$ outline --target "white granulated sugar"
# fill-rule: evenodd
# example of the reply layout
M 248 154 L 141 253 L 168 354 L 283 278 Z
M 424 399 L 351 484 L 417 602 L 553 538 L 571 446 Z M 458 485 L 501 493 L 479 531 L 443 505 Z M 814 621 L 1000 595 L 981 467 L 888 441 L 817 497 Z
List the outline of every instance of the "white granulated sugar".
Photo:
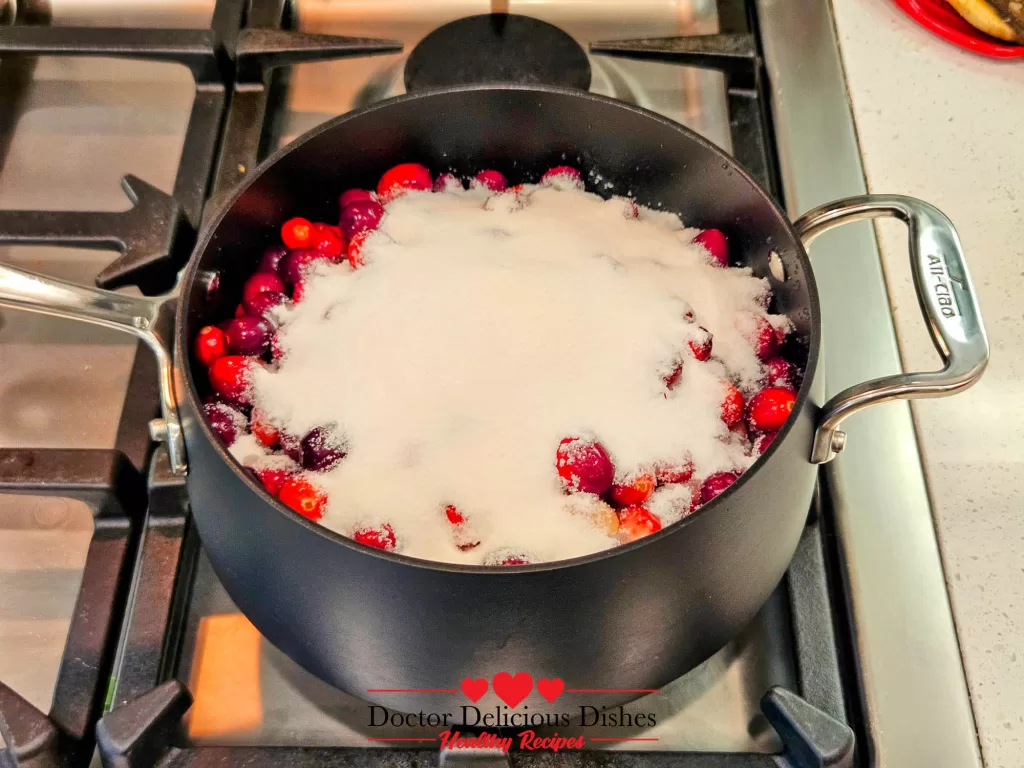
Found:
M 640 220 L 627 219 L 624 200 L 605 201 L 560 180 L 496 196 L 481 188 L 409 193 L 389 203 L 382 225 L 363 245 L 364 268 L 325 264 L 305 282 L 302 303 L 277 309 L 283 358 L 275 368 L 255 369 L 254 403 L 276 424 L 299 436 L 320 425 L 334 424 L 347 441 L 348 457 L 317 479 L 330 498 L 321 524 L 347 535 L 361 526 L 390 523 L 403 554 L 434 560 L 481 564 L 499 550 L 525 554 L 533 562 L 578 556 L 612 547 L 616 542 L 582 515 L 569 514 L 555 464 L 556 447 L 564 436 L 593 435 L 605 445 L 620 473 L 691 455 L 698 478 L 720 470 L 745 469 L 752 461 L 729 437 L 719 413 L 727 374 L 748 392 L 755 388 L 761 365 L 733 322 L 738 312 L 764 313 L 756 301 L 766 287 L 746 269 L 716 269 L 675 215 L 642 209 Z M 460 551 L 443 509 L 455 504 L 481 545 Z M 713 359 L 701 364 L 688 353 L 687 340 L 699 338 L 698 324 L 713 333 Z M 679 384 L 670 393 L 662 380 L 676 359 L 684 362 Z M 235 457 L 248 456 L 251 448 L 242 438 L 231 448 Z M 696 325 L 683 318 L 688 307 L 696 314 Z
M 235 441 L 228 449 L 233 458 L 242 465 L 248 467 L 255 466 L 259 463 L 275 457 L 266 456 L 266 450 L 253 434 L 244 433 L 239 435 Z

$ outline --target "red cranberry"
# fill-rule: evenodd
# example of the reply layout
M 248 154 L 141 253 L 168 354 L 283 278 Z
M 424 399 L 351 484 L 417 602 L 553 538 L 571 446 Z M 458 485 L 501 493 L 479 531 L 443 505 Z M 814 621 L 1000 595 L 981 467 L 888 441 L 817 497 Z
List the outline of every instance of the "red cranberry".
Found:
M 707 361 L 711 357 L 713 341 L 713 335 L 703 327 L 699 327 L 702 336 L 696 340 L 690 340 L 688 343 L 690 349 L 696 359 L 700 361 Z
M 385 212 L 383 207 L 379 202 L 371 200 L 365 200 L 355 202 L 347 206 L 341 211 L 339 223 L 344 237 L 350 241 L 357 234 L 364 231 L 377 229 Z
M 566 437 L 561 440 L 556 453 L 556 465 L 558 473 L 567 489 L 600 495 L 610 488 L 614 479 L 614 466 L 605 448 L 598 441 L 575 437 Z
M 216 359 L 209 370 L 209 377 L 212 388 L 218 393 L 229 400 L 245 402 L 249 381 L 249 370 L 252 363 L 249 357 L 230 355 Z
M 356 530 L 352 536 L 355 541 L 364 545 L 379 549 L 386 551 L 394 551 L 396 548 L 396 539 L 394 531 L 390 524 L 386 523 L 377 528 L 364 528 Z
M 377 186 L 377 194 L 381 201 L 386 203 L 411 190 L 432 190 L 433 181 L 429 170 L 421 164 L 415 163 L 405 163 L 393 167 L 383 174 Z
M 433 187 L 433 192 L 443 192 L 452 189 L 464 189 L 462 181 L 450 173 L 446 173 L 439 176 L 435 181 Z
M 282 449 L 286 455 L 298 464 L 302 463 L 303 452 L 301 439 L 287 433 L 282 432 L 280 439 Z
M 679 462 L 658 462 L 655 466 L 655 479 L 660 484 L 684 483 L 690 480 L 694 471 L 693 462 L 687 459 Z
M 739 472 L 732 471 L 728 472 L 721 472 L 715 473 L 706 478 L 701 488 L 700 495 L 701 503 L 706 504 L 723 492 L 735 482 L 740 476 Z
M 244 429 L 246 419 L 242 413 L 226 403 L 214 402 L 203 405 L 204 412 L 211 427 L 221 441 L 226 447 L 230 447 Z
M 314 471 L 327 471 L 333 468 L 346 456 L 345 443 L 334 436 L 331 429 L 324 427 L 318 427 L 308 432 L 301 442 L 302 450 L 302 464 L 304 468 Z
M 672 369 L 661 377 L 667 389 L 670 390 L 674 389 L 679 382 L 683 371 L 683 364 L 682 360 L 678 360 L 673 363 Z
M 540 184 L 550 184 L 554 182 L 563 181 L 571 183 L 581 188 L 583 185 L 581 172 L 575 168 L 568 166 L 557 166 L 550 169 L 543 174 L 540 180 Z
M 755 440 L 753 445 L 753 449 L 756 455 L 760 455 L 764 453 L 774 440 L 777 433 L 773 431 L 760 434 Z
M 710 255 L 713 261 L 717 266 L 724 267 L 729 267 L 729 256 L 726 236 L 719 230 L 715 229 L 706 229 L 699 233 L 693 240 L 694 243 L 702 246 Z
M 303 248 L 308 245 L 313 234 L 313 227 L 310 221 L 303 218 L 294 218 L 287 221 L 282 225 L 281 234 L 282 240 L 289 249 Z
M 751 313 L 747 313 L 739 319 L 739 328 L 743 334 L 753 346 L 756 355 L 762 360 L 767 360 L 774 356 L 778 348 L 778 338 L 774 328 L 764 316 Z
M 280 262 L 288 252 L 288 247 L 277 245 L 267 247 L 257 267 L 257 273 L 266 273 L 277 274 L 279 269 Z
M 279 496 L 284 484 L 295 475 L 291 470 L 280 468 L 264 468 L 254 470 L 257 477 L 268 492 L 275 496 Z
M 794 383 L 794 373 L 793 366 L 782 357 L 776 356 L 768 359 L 764 362 L 766 382 L 770 386 L 777 386 L 781 385 L 790 386 Z
M 503 558 L 498 564 L 502 566 L 515 566 L 528 564 L 531 562 L 523 555 L 511 555 Z
M 497 192 L 505 191 L 508 187 L 508 181 L 504 174 L 496 170 L 483 170 L 474 177 L 474 180 L 492 191 Z
M 266 291 L 281 293 L 285 292 L 285 286 L 282 280 L 276 274 L 272 274 L 268 272 L 258 272 L 247 280 L 242 289 L 242 300 L 244 304 L 252 299 L 256 295 Z
M 795 393 L 790 389 L 778 387 L 769 387 L 759 391 L 754 395 L 749 404 L 749 416 L 751 424 L 755 429 L 766 431 L 777 431 L 782 427 L 792 411 L 796 397 Z
M 325 258 L 333 262 L 340 260 L 345 250 L 345 243 L 340 230 L 325 224 L 314 224 L 314 233 L 308 246 Z
M 316 262 L 324 259 L 323 255 L 313 249 L 301 248 L 290 251 L 282 260 L 279 269 L 279 274 L 286 284 L 293 286 L 302 280 L 305 273 Z
M 195 344 L 195 353 L 197 358 L 207 367 L 211 366 L 215 360 L 227 354 L 226 338 L 223 330 L 214 326 L 205 326 L 197 333 Z
M 246 313 L 251 316 L 263 318 L 270 309 L 281 304 L 285 301 L 286 297 L 283 293 L 268 291 L 264 291 L 257 294 L 245 303 Z
M 246 315 L 234 319 L 229 323 L 226 332 L 227 349 L 230 353 L 236 355 L 257 356 L 261 355 L 269 349 L 270 342 L 273 331 L 271 324 L 264 318 Z
M 364 243 L 371 233 L 369 229 L 354 235 L 351 240 L 348 247 L 347 258 L 351 267 L 357 269 L 363 266 L 365 262 L 361 254 Z
M 728 427 L 738 422 L 743 418 L 744 408 L 744 400 L 742 395 L 736 387 L 729 382 L 726 382 L 726 392 L 721 405 L 721 419 Z
M 278 496 L 281 502 L 306 518 L 316 521 L 322 517 L 327 500 L 326 494 L 310 481 L 300 476 L 295 476 L 286 480 L 281 487 Z
M 466 521 L 464 517 L 454 505 L 446 505 L 445 510 L 445 514 L 449 522 L 453 525 L 459 525 Z
M 236 306 L 234 313 L 234 317 L 237 318 L 245 316 L 247 314 L 244 305 L 241 303 Z M 223 326 L 226 333 L 227 328 L 227 325 Z
M 339 198 L 339 210 L 343 209 L 354 202 L 364 200 L 374 200 L 373 193 L 367 190 L 361 189 L 349 189 L 342 193 Z
M 654 474 L 647 471 L 634 475 L 623 482 L 613 484 L 611 490 L 611 498 L 617 504 L 624 507 L 640 505 L 647 501 L 655 489 L 656 481 Z
M 661 530 L 661 524 L 660 519 L 643 506 L 631 506 L 621 510 L 618 514 L 619 523 L 618 536 L 620 541 L 625 543 L 639 539 Z
M 279 445 L 281 437 L 280 432 L 270 423 L 265 414 L 254 408 L 250 425 L 250 430 L 255 437 L 266 447 L 273 448 Z

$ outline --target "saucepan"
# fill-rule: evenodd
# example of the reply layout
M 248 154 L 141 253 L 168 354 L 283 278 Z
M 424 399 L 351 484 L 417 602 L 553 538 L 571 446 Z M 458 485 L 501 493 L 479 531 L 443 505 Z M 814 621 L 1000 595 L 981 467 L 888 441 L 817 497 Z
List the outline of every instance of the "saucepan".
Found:
M 166 443 L 173 469 L 185 475 L 192 510 L 206 553 L 232 599 L 267 639 L 323 680 L 364 699 L 401 711 L 457 711 L 467 700 L 459 691 L 461 680 L 521 671 L 566 682 L 557 709 L 622 702 L 679 677 L 721 648 L 748 624 L 780 581 L 793 555 L 811 504 L 818 468 L 843 450 L 842 420 L 865 407 L 896 398 L 936 397 L 957 393 L 979 380 L 989 357 L 988 343 L 957 234 L 947 217 L 925 202 L 906 197 L 873 195 L 836 201 L 791 222 L 769 195 L 727 154 L 681 125 L 632 105 L 573 89 L 488 85 L 414 93 L 353 111 L 314 129 L 261 163 L 206 227 L 174 295 L 150 300 L 66 284 L 4 266 L 0 270 L 0 304 L 122 329 L 143 339 L 158 357 L 162 413 L 151 432 Z M 349 187 L 370 187 L 391 165 L 412 161 L 464 175 L 495 167 L 516 183 L 534 181 L 550 166 L 570 164 L 603 177 L 599 193 L 631 193 L 639 203 L 677 212 L 690 227 L 717 227 L 729 237 L 731 253 L 772 285 L 775 311 L 787 314 L 795 329 L 791 353 L 805 373 L 792 414 L 768 450 L 733 486 L 691 516 L 636 542 L 577 559 L 508 567 L 465 566 L 419 560 L 361 545 L 303 518 L 274 499 L 227 453 L 202 415 L 206 383 L 189 351 L 198 328 L 229 318 L 247 276 L 284 221 L 298 215 L 325 221 L 337 216 L 337 193 Z M 820 301 L 805 246 L 819 234 L 841 223 L 879 216 L 897 217 L 907 224 L 914 279 L 924 317 L 946 364 L 941 371 L 897 375 L 857 385 L 823 403 Z M 535 695 L 525 702 L 532 712 L 547 705 Z

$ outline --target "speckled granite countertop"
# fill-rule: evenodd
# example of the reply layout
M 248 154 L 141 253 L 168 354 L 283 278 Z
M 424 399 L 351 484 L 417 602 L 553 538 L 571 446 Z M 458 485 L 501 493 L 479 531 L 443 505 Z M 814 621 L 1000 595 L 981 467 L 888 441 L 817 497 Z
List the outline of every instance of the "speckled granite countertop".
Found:
M 968 392 L 948 399 L 916 401 L 913 406 L 967 676 L 986 767 L 1019 768 L 1024 765 L 1024 61 L 996 62 L 965 53 L 932 36 L 902 14 L 889 0 L 833 0 L 834 15 L 869 189 L 873 192 L 908 194 L 930 201 L 950 216 L 960 233 L 992 346 L 991 362 L 981 382 Z M 905 368 L 919 370 L 936 368 L 939 361 L 918 311 L 906 251 L 906 229 L 893 221 L 877 227 Z

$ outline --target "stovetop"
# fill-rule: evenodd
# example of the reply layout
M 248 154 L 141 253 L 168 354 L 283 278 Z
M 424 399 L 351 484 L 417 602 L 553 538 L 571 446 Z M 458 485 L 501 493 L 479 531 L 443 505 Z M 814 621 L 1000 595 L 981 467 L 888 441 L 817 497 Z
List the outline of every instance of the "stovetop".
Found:
M 604 2 L 342 1 L 225 0 L 147 5 L 62 0 L 45 5 L 19 4 L 15 26 L 0 28 L 0 86 L 8 96 L 0 110 L 0 259 L 63 279 L 153 293 L 169 291 L 205 217 L 266 153 L 335 115 L 405 91 L 406 62 L 426 35 L 451 21 L 487 11 L 520 13 L 552 23 L 575 40 L 589 63 L 591 90 L 645 106 L 685 124 L 731 152 L 777 197 L 782 197 L 755 7 L 740 0 Z M 0 492 L 0 523 L 0 726 L 18 765 L 319 765 L 437 763 L 437 745 L 408 739 L 436 739 L 436 729 L 373 728 L 373 737 L 404 741 L 368 741 L 367 705 L 316 680 L 267 643 L 237 610 L 212 571 L 191 522 L 183 482 L 169 473 L 164 448 L 152 446 L 146 424 L 156 413 L 155 369 L 148 353 L 114 333 L 40 316 L 3 311 L 0 341 Z M 873 765 L 870 743 L 876 739 L 857 663 L 856 634 L 843 584 L 844 551 L 827 493 L 817 500 L 787 576 L 748 630 L 699 668 L 631 707 L 658 713 L 657 727 L 606 733 L 644 740 L 591 742 L 591 752 L 556 755 L 514 754 L 510 762 L 668 762 L 695 767 Z

